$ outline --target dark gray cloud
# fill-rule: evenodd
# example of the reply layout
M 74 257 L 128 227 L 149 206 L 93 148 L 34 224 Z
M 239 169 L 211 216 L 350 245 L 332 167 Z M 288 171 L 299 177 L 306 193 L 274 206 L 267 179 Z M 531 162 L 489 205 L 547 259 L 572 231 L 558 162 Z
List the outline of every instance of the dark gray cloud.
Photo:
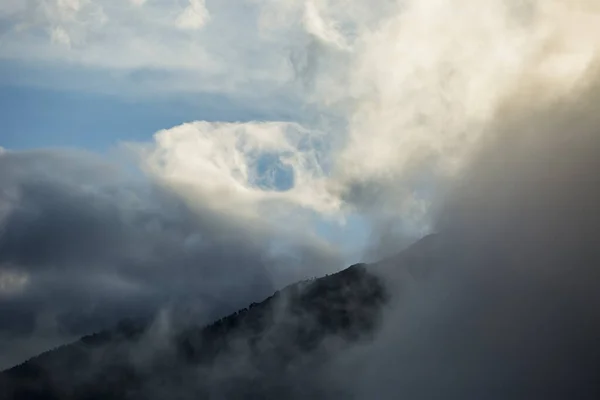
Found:
M 267 296 L 283 284 L 317 273 L 320 268 L 336 269 L 339 262 L 336 255 L 302 242 L 290 247 L 284 256 L 271 251 L 272 238 L 267 231 L 206 210 L 192 212 L 177 196 L 122 167 L 102 161 L 90 154 L 64 150 L 42 150 L 26 152 L 5 152 L 0 155 L 0 297 L 0 369 L 77 336 L 111 326 L 126 317 L 149 316 L 162 307 L 177 308 L 181 318 L 192 315 L 200 322 L 209 320 Z
M 600 118 L 598 112 L 600 93 L 598 74 L 592 70 L 588 79 L 566 96 L 556 96 L 542 87 L 531 87 L 525 82 L 520 90 L 508 99 L 488 128 L 489 135 L 463 175 L 449 185 L 446 196 L 440 200 L 436 237 L 399 258 L 392 258 L 378 266 L 392 288 L 396 298 L 375 341 L 341 355 L 328 368 L 332 381 L 348 389 L 354 398 L 462 399 L 593 398 L 600 392 L 596 378 L 600 357 L 597 340 L 600 335 L 600 250 L 598 246 L 600 190 Z M 407 267 L 423 272 L 421 277 L 404 273 Z

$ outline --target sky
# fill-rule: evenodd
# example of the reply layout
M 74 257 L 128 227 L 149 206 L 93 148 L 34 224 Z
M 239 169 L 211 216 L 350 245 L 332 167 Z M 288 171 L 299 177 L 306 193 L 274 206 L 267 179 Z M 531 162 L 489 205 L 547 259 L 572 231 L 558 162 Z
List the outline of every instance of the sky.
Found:
M 448 195 L 473 164 L 508 101 L 532 97 L 522 87 L 534 87 L 545 102 L 569 97 L 590 81 L 600 47 L 600 9 L 595 1 L 405 0 L 3 0 L 0 9 L 0 285 L 0 369 L 47 349 L 111 324 L 126 316 L 147 314 L 160 307 L 193 308 L 187 311 L 208 321 L 297 280 L 333 272 L 355 262 L 375 260 L 393 254 L 425 234 L 435 231 Z

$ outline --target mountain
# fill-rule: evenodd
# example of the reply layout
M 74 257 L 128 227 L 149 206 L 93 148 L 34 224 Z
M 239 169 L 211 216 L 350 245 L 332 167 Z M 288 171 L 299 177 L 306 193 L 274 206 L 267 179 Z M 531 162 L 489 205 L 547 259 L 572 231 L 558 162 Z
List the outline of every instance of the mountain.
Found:
M 304 385 L 302 379 L 313 382 L 321 377 L 310 376 L 330 353 L 369 339 L 380 322 L 382 309 L 389 297 L 382 280 L 370 271 L 371 265 L 357 264 L 335 274 L 290 285 L 268 298 L 204 327 L 191 323 L 183 329 L 171 330 L 167 322 L 124 321 L 115 329 L 84 337 L 77 342 L 49 351 L 0 374 L 0 394 L 15 400 L 117 399 L 294 398 L 329 397 L 318 385 Z
M 486 238 L 471 237 L 467 242 L 447 236 L 429 235 L 395 256 L 372 264 L 357 264 L 335 274 L 290 285 L 270 297 L 204 327 L 190 321 L 182 327 L 161 315 L 150 321 L 124 321 L 117 328 L 85 337 L 81 341 L 52 350 L 0 374 L 0 400 L 83 400 L 293 399 L 481 399 L 597 399 L 600 392 L 597 376 L 600 361 L 597 280 L 589 279 L 597 264 L 568 264 L 568 273 L 558 276 L 549 266 L 561 266 L 564 259 L 551 263 L 538 251 L 523 260 L 523 253 L 507 253 L 504 240 L 490 246 Z

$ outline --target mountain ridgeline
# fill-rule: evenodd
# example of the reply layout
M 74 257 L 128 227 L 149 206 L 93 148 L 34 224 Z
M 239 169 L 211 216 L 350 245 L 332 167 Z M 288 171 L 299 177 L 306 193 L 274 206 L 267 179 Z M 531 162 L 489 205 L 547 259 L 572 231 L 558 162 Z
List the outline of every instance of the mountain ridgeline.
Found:
M 335 274 L 289 286 L 261 302 L 221 319 L 206 327 L 196 326 L 191 322 L 185 328 L 174 330 L 157 328 L 157 323 L 122 322 L 116 329 L 84 337 L 78 342 L 50 351 L 6 371 L 0 376 L 1 394 L 8 399 L 20 400 L 109 399 L 194 399 L 231 398 L 238 399 L 328 397 L 327 391 L 314 383 L 319 377 L 309 375 L 330 353 L 369 338 L 380 322 L 382 308 L 389 296 L 380 278 L 370 272 L 366 264 L 357 264 Z M 303 379 L 311 380 L 311 385 L 303 385 Z
M 488 242 L 486 238 L 473 237 L 466 241 L 449 236 L 429 235 L 397 255 L 374 264 L 358 264 L 332 275 L 291 285 L 268 298 L 204 327 L 187 320 L 182 327 L 160 314 L 149 322 L 124 322 L 115 329 L 87 336 L 75 343 L 47 352 L 0 374 L 0 400 L 137 400 L 356 399 L 557 399 L 597 399 L 600 388 L 598 381 L 600 322 L 598 317 L 597 262 L 572 262 L 562 257 L 544 258 L 538 247 L 530 258 L 504 251 L 505 241 Z

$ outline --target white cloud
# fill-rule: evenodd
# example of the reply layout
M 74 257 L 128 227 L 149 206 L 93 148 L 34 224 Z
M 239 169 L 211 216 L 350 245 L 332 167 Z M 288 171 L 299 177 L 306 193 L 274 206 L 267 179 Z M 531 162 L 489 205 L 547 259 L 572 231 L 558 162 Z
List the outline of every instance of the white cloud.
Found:
M 349 45 L 346 43 L 346 39 L 339 30 L 335 20 L 325 18 L 322 12 L 319 8 L 319 2 L 313 1 L 308 1 L 305 3 L 304 16 L 304 23 L 308 32 L 324 42 L 340 49 L 348 49 Z
M 394 3 L 377 14 L 363 1 L 315 1 L 261 2 L 259 40 L 271 45 L 281 38 L 298 45 L 308 38 L 317 39 L 323 46 L 313 55 L 315 84 L 310 99 L 320 105 L 323 111 L 341 115 L 346 126 L 306 129 L 299 125 L 284 122 L 224 124 L 197 122 L 162 131 L 146 156 L 146 167 L 155 175 L 178 186 L 190 198 L 201 199 L 212 207 L 239 214 L 257 216 L 267 206 L 292 215 L 299 209 L 342 218 L 345 211 L 356 208 L 381 220 L 401 220 L 412 232 L 428 226 L 428 209 L 434 198 L 432 187 L 443 187 L 445 181 L 457 175 L 470 159 L 486 132 L 487 124 L 493 119 L 505 100 L 521 87 L 524 79 L 545 88 L 540 98 L 568 93 L 598 55 L 600 36 L 586 33 L 597 29 L 600 12 L 592 3 L 582 0 L 578 3 L 585 14 L 560 1 L 533 4 L 534 10 L 515 9 L 498 0 L 457 0 L 451 4 L 434 0 Z M 294 185 L 286 191 L 270 191 L 254 185 L 257 160 L 270 152 L 276 153 L 279 160 L 294 172 Z M 298 148 L 298 144 L 308 137 L 318 137 L 319 147 Z M 333 60 L 341 52 L 346 63 Z M 297 32 L 304 32 L 304 39 L 293 39 Z
M 177 19 L 176 24 L 179 29 L 188 30 L 198 30 L 204 27 L 204 25 L 208 22 L 210 15 L 206 7 L 204 0 L 189 0 L 189 4 L 182 12 Z
M 561 0 L 509 3 L 499 0 L 411 0 L 407 1 L 327 0 L 247 0 L 233 6 L 228 2 L 212 2 L 210 15 L 203 0 L 192 0 L 183 7 L 168 1 L 145 2 L 144 7 L 126 7 L 117 0 L 44 1 L 44 7 L 24 8 L 16 3 L 0 8 L 1 15 L 17 22 L 0 40 L 0 54 L 12 59 L 61 62 L 107 69 L 166 71 L 176 78 L 157 81 L 156 85 L 168 85 L 175 91 L 208 91 L 246 98 L 269 98 L 274 92 L 291 98 L 298 96 L 320 108 L 325 121 L 338 120 L 334 127 L 319 120 L 301 125 L 278 122 L 227 125 L 196 122 L 160 132 L 147 154 L 147 167 L 160 177 L 185 181 L 216 205 L 255 214 L 264 204 L 290 204 L 326 214 L 337 214 L 346 204 L 392 214 L 404 209 L 403 202 L 425 202 L 418 186 L 441 186 L 460 171 L 485 135 L 487 125 L 507 99 L 526 84 L 540 86 L 539 98 L 567 94 L 597 59 L 600 47 L 600 8 L 595 0 Z M 256 186 L 253 165 L 268 146 L 295 175 L 294 186 L 286 191 L 267 191 Z M 300 138 L 314 137 L 319 132 L 320 149 L 299 149 Z M 44 42 L 36 33 L 40 25 L 52 34 Z M 72 47 L 68 52 L 61 46 L 46 46 L 48 39 Z M 195 30 L 193 35 L 181 32 L 181 28 Z M 200 175 L 211 177 L 198 184 Z M 362 192 L 380 194 L 365 198 Z M 295 85 L 295 76 L 306 84 Z
M 320 148 L 324 133 L 309 130 L 295 123 L 278 122 L 216 123 L 198 121 L 158 132 L 155 137 L 155 143 L 144 147 L 134 146 L 141 156 L 143 165 L 148 172 L 174 188 L 192 201 L 201 200 L 202 206 L 208 206 L 214 209 L 252 218 L 260 217 L 265 207 L 269 208 L 272 216 L 276 216 L 278 212 L 293 209 L 304 209 L 326 214 L 339 212 L 340 202 L 327 191 L 325 174 L 321 158 L 327 156 Z M 274 182 L 259 182 L 270 169 L 289 169 L 290 187 L 279 191 Z M 271 160 L 271 165 L 260 165 L 267 159 Z
M 77 1 L 37 0 L 28 3 L 12 0 L 0 7 L 0 17 L 7 22 L 0 35 L 0 60 L 16 60 L 36 66 L 48 62 L 54 67 L 80 68 L 106 72 L 114 76 L 113 71 L 128 73 L 137 70 L 157 71 L 167 78 L 154 81 L 154 90 L 212 91 L 242 94 L 251 94 L 259 90 L 264 93 L 276 90 L 292 77 L 287 54 L 282 52 L 281 42 L 268 44 L 261 42 L 249 10 L 259 6 L 243 2 L 243 7 L 231 7 L 230 3 L 215 2 L 210 14 L 202 0 L 191 0 L 182 7 L 181 3 L 164 0 L 144 2 L 143 7 L 132 7 L 130 2 L 119 0 L 81 0 Z M 71 51 L 65 51 L 65 46 L 48 46 L 51 41 L 65 43 L 68 35 Z M 183 34 L 188 30 L 194 30 L 194 35 Z
M 431 186 L 441 186 L 446 178 L 456 175 L 469 161 L 471 155 L 486 133 L 487 124 L 493 119 L 505 100 L 523 87 L 524 82 L 540 85 L 535 101 L 552 96 L 567 95 L 575 83 L 581 80 L 600 53 L 600 10 L 596 2 L 581 0 L 575 5 L 568 1 L 530 2 L 531 9 L 515 9 L 500 0 L 458 0 L 451 2 L 422 0 L 398 3 L 374 28 L 358 30 L 358 36 L 353 43 L 350 61 L 346 70 L 347 79 L 339 81 L 339 88 L 321 96 L 331 102 L 331 92 L 338 95 L 337 103 L 345 108 L 348 124 L 346 143 L 335 156 L 333 179 L 343 187 L 368 186 L 373 199 L 373 181 L 386 191 L 390 188 L 390 207 L 395 210 L 404 199 L 409 199 L 415 183 L 427 178 Z
M 57 4 L 58 8 L 66 12 L 78 12 L 81 6 L 80 0 L 57 0 Z
M 71 40 L 69 34 L 67 33 L 65 29 L 59 26 L 60 27 L 56 27 L 51 30 L 51 38 L 52 42 L 58 44 L 63 45 L 67 47 L 71 47 Z

